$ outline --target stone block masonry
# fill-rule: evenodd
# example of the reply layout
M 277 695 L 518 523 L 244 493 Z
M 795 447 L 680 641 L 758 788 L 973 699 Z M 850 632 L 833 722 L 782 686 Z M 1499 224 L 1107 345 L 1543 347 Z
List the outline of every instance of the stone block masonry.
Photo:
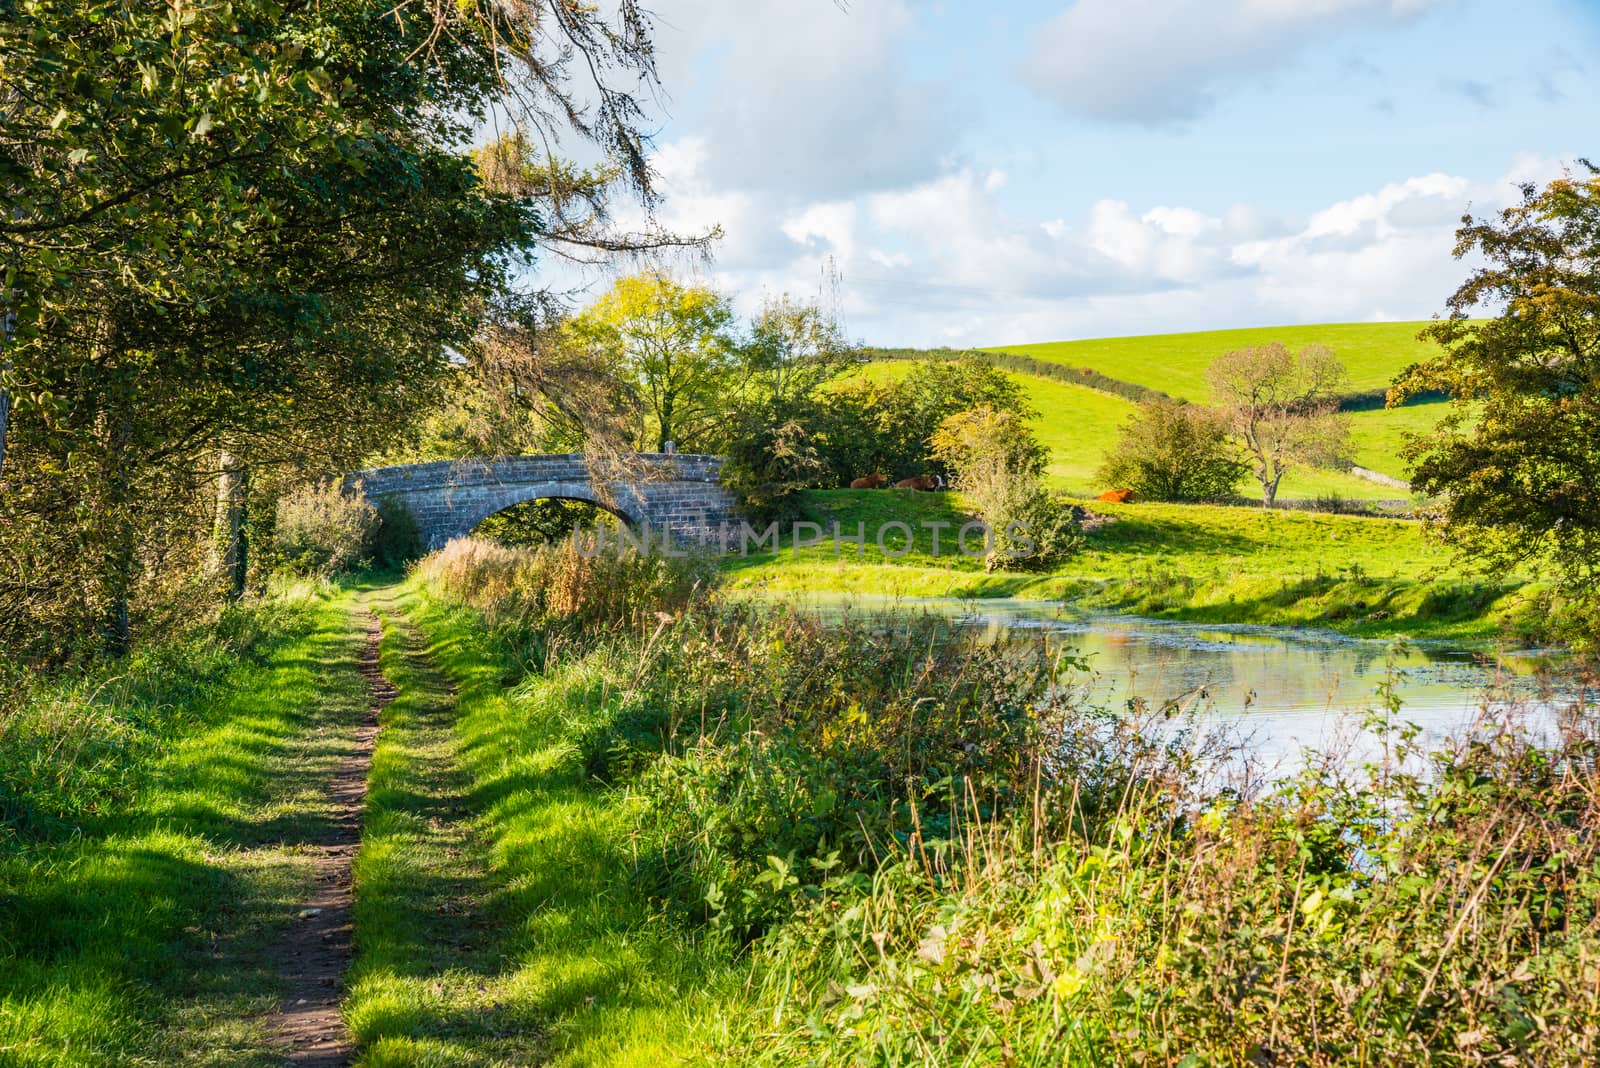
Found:
M 598 490 L 582 453 L 436 462 L 364 470 L 347 475 L 346 485 L 357 487 L 373 503 L 392 497 L 405 505 L 415 518 L 426 550 L 438 549 L 453 538 L 467 535 L 488 516 L 527 501 L 552 497 L 588 501 L 614 513 L 634 527 L 644 526 L 656 533 L 668 530 L 676 541 L 699 541 L 715 537 L 721 523 L 738 521 L 734 498 L 720 484 L 721 456 L 690 454 L 636 454 L 640 476 L 626 481 L 607 481 Z

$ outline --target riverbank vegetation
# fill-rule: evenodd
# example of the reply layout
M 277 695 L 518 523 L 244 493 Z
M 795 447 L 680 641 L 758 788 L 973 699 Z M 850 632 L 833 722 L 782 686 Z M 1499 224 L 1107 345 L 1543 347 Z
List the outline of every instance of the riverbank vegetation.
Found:
M 546 829 L 556 801 L 570 820 L 604 809 L 626 853 L 559 854 L 567 835 L 546 830 L 503 858 L 514 885 L 531 866 L 598 864 L 619 881 L 603 900 L 651 902 L 628 940 L 667 974 L 699 974 L 694 994 L 666 1006 L 621 963 L 573 974 L 570 937 L 586 932 L 600 961 L 613 961 L 609 903 L 574 924 L 558 887 L 541 954 L 523 959 L 544 978 L 526 989 L 569 992 L 545 1003 L 558 1064 L 605 1050 L 624 1064 L 636 1049 L 722 1063 L 1054 1064 L 1411 1062 L 1551 1064 L 1597 1051 L 1600 937 L 1592 712 L 1575 708 L 1553 745 L 1534 746 L 1510 712 L 1437 753 L 1423 753 L 1386 687 L 1366 721 L 1379 744 L 1364 755 L 1313 754 L 1288 778 L 1263 780 L 1224 736 L 1201 736 L 1194 724 L 1097 711 L 1071 685 L 1075 666 L 1043 646 L 992 647 L 912 617 L 823 625 L 798 614 L 718 605 L 678 563 L 594 576 L 637 595 L 558 604 L 516 579 L 581 566 L 566 549 L 495 551 L 459 542 L 418 569 L 406 595 L 453 681 L 495 708 L 493 744 L 474 744 L 485 775 L 517 778 L 491 813 L 492 834 L 510 836 L 524 814 Z M 618 1024 L 599 1047 L 594 1022 Z M 467 719 L 471 738 L 491 726 Z

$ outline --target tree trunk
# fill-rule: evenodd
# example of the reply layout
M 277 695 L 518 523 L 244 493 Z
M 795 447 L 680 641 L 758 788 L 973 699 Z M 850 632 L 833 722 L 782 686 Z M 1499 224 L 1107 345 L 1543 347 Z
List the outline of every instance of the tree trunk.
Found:
M 0 388 L 0 478 L 4 473 L 4 463 L 6 452 L 6 446 L 11 400 L 9 394 L 4 388 Z
M 659 431 L 657 453 L 666 453 L 666 443 L 672 439 L 672 423 L 674 406 L 670 398 L 664 400 L 661 406 L 659 414 Z
M 1275 507 L 1276 496 L 1283 472 L 1279 469 L 1270 479 L 1262 477 L 1263 499 L 1264 508 L 1271 509 Z
M 105 545 L 101 575 L 104 606 L 101 628 L 103 651 L 111 657 L 125 656 L 130 648 L 129 605 L 136 559 L 133 489 L 129 455 L 133 430 L 133 400 L 123 395 L 116 400 L 117 410 L 112 414 L 102 475 L 105 489 Z
M 248 470 L 231 451 L 222 450 L 219 455 L 219 480 L 214 529 L 214 562 L 219 572 L 226 579 L 229 600 L 238 600 L 244 594 L 248 567 L 248 539 L 247 520 Z

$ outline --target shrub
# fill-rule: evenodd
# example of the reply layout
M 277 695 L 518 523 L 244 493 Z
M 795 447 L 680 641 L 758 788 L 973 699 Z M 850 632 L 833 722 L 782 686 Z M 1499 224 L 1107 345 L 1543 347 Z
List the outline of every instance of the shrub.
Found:
M 337 482 L 328 482 L 291 491 L 279 500 L 276 517 L 275 540 L 278 560 L 283 568 L 296 574 L 329 577 L 359 569 L 368 562 L 366 554 L 378 516 L 377 509 L 362 496 L 346 493 Z
M 1234 498 L 1238 484 L 1250 473 L 1230 438 L 1229 428 L 1218 413 L 1202 407 L 1157 399 L 1142 402 L 1122 428 L 1119 439 L 1106 456 L 1097 476 L 1103 485 L 1132 488 L 1141 499 L 1168 501 L 1216 501 Z
M 716 582 L 715 566 L 698 554 L 671 557 L 609 550 L 587 557 L 569 540 L 535 547 L 507 547 L 485 539 L 454 539 L 441 550 L 423 558 L 417 568 L 423 579 L 446 599 L 482 611 L 492 624 L 511 624 L 522 629 L 564 625 L 596 627 L 653 625 L 658 613 L 679 611 L 708 590 Z
M 985 567 L 988 571 L 1000 569 L 1030 572 L 1040 572 L 1052 570 L 1083 549 L 1086 543 L 1077 515 L 1072 508 L 1040 486 L 1035 486 L 1009 503 L 992 524 L 995 534 L 995 548 L 986 556 Z
M 1441 751 L 1421 754 L 1411 728 L 1377 726 L 1386 757 L 1354 769 L 1345 753 L 1308 761 L 1301 773 L 1254 791 L 1240 773 L 1229 792 L 1209 795 L 1171 759 L 1137 760 L 1112 818 L 1054 827 L 1025 818 L 973 828 L 944 851 L 925 855 L 904 847 L 871 878 L 838 877 L 757 951 L 762 990 L 728 1053 L 734 1063 L 923 1063 L 916 1050 L 937 1047 L 940 1063 L 1327 1065 L 1352 1064 L 1552 1065 L 1593 1062 L 1600 1049 L 1600 1029 L 1590 1008 L 1600 934 L 1600 791 L 1593 712 L 1552 741 L 1523 728 L 1515 711 L 1487 719 Z M 1015 1060 L 1018 1050 L 1041 1051 L 1038 1059 Z
M 798 494 L 804 489 L 827 485 L 832 481 L 831 470 L 817 446 L 814 434 L 805 426 L 809 404 L 771 402 L 746 416 L 739 434 L 733 440 L 721 471 L 721 480 L 757 522 L 789 521 L 799 517 Z
M 1083 541 L 1075 514 L 1043 488 L 1041 478 L 1047 455 L 1017 414 L 982 406 L 946 417 L 931 441 L 935 457 L 954 473 L 954 486 L 967 496 L 992 532 L 993 543 L 986 559 L 986 569 L 1040 571 L 1052 569 L 1082 547 Z
M 1079 753 L 1085 793 L 1098 791 L 1088 767 L 1110 750 L 1086 741 L 1088 729 L 1107 725 L 1093 714 L 1078 715 L 1068 691 L 1053 687 L 1054 665 L 1039 651 L 1009 649 L 951 634 L 942 620 L 857 620 L 831 626 L 807 617 L 734 611 L 691 613 L 638 652 L 626 671 L 633 684 L 582 741 L 587 768 L 603 780 L 624 783 L 643 798 L 640 880 L 650 894 L 743 940 L 760 934 L 840 872 L 870 871 L 885 852 L 944 848 L 967 819 L 985 820 L 1026 805 L 1039 778 L 1050 781 L 1067 769 L 1062 754 Z

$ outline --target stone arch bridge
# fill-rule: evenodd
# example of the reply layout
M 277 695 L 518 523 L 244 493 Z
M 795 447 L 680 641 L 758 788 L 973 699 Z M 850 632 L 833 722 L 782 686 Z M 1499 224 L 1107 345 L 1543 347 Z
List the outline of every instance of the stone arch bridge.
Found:
M 690 454 L 635 454 L 640 476 L 626 481 L 608 481 L 598 490 L 583 454 L 567 454 L 434 462 L 370 469 L 347 475 L 346 485 L 356 485 L 371 502 L 394 499 L 404 504 L 416 520 L 425 549 L 432 551 L 455 537 L 465 536 L 490 515 L 530 500 L 553 498 L 588 501 L 617 515 L 633 527 L 645 527 L 658 535 L 668 530 L 677 541 L 698 541 L 715 535 L 722 523 L 736 520 L 734 497 L 719 484 L 722 457 Z

